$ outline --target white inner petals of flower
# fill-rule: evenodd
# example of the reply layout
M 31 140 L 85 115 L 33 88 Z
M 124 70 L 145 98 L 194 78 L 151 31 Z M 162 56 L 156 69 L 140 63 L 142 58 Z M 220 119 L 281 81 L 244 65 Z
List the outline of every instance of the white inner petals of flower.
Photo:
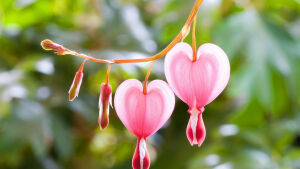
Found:
M 147 149 L 146 145 L 146 141 L 142 138 L 140 141 L 139 145 L 139 149 L 140 161 L 140 169 L 143 169 L 143 161 L 145 157 Z
M 112 108 L 113 108 L 112 101 L 112 94 L 110 93 L 109 99 L 109 103 Z
M 196 104 L 194 104 L 194 105 L 191 111 L 190 110 L 191 116 L 191 126 L 193 134 L 193 144 L 197 144 L 196 134 L 196 130 L 198 119 L 198 114 L 201 112 L 196 108 Z

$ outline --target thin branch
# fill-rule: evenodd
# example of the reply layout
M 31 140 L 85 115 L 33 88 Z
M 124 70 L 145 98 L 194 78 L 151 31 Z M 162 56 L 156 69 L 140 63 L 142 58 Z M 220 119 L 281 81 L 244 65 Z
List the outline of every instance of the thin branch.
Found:
M 140 59 L 125 59 L 109 60 L 97 59 L 93 57 L 73 51 L 63 47 L 64 46 L 55 43 L 50 40 L 43 40 L 41 43 L 42 47 L 46 50 L 53 50 L 57 51 L 55 53 L 59 55 L 64 55 L 68 54 L 84 58 L 91 61 L 101 63 L 119 64 L 124 63 L 133 63 L 146 62 L 153 61 L 165 56 L 181 39 L 185 37 L 187 33 L 186 33 L 194 19 L 198 11 L 201 4 L 202 4 L 203 0 L 196 0 L 195 4 L 194 5 L 186 22 L 181 30 L 178 34 L 168 46 L 160 52 L 151 57 Z

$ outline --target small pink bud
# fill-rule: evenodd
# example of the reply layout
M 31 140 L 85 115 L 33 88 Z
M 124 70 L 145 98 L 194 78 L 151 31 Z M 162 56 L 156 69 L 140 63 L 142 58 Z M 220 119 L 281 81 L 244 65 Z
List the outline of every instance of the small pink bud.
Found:
M 70 88 L 68 94 L 69 92 L 69 101 L 72 101 L 78 96 L 80 88 L 82 81 L 83 76 L 83 72 L 76 72 L 73 82 Z
M 55 53 L 59 55 L 63 55 L 67 54 L 68 50 L 66 49 L 62 46 L 51 41 L 51 40 L 45 39 L 47 40 L 43 40 L 41 43 L 41 47 L 42 45 L 43 49 L 48 50 L 53 50 L 57 51 Z
M 99 106 L 99 110 L 98 123 L 101 130 L 104 130 L 109 124 L 109 103 L 112 107 L 112 89 L 110 85 L 105 83 L 102 83 L 100 89 Z
M 86 60 L 84 60 L 81 65 L 80 67 L 76 73 L 71 86 L 68 93 L 69 95 L 69 101 L 72 101 L 78 96 L 80 89 L 83 77 L 83 71 L 84 65 Z

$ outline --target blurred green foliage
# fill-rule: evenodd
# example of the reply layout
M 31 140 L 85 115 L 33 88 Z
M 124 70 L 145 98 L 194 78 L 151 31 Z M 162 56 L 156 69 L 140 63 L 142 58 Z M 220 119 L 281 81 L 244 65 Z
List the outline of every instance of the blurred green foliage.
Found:
M 100 132 L 97 122 L 97 106 L 100 84 L 104 81 L 106 65 L 87 62 L 83 83 L 79 97 L 69 104 L 67 92 L 76 71 L 82 59 L 70 56 L 56 56 L 50 52 L 43 51 L 40 45 L 41 40 L 49 39 L 62 44 L 67 48 L 102 58 L 131 58 L 146 57 L 159 51 L 171 41 L 180 30 L 186 19 L 193 4 L 193 0 L 0 0 L 0 169 L 61 169 L 65 168 L 80 169 L 118 169 L 131 168 L 131 159 L 135 145 L 135 137 L 124 128 L 113 110 L 111 113 L 111 123 L 107 130 Z M 197 41 L 198 45 L 208 42 L 215 43 L 221 46 L 229 56 L 231 64 L 231 77 L 229 85 L 220 97 L 205 108 L 204 119 L 207 130 L 206 142 L 199 148 L 190 146 L 185 135 L 185 129 L 188 121 L 187 106 L 178 99 L 173 115 L 166 126 L 150 138 L 148 146 L 152 162 L 151 169 L 300 169 L 300 0 L 205 0 L 198 13 L 197 32 Z M 133 78 L 143 80 L 149 63 L 113 65 L 111 75 L 111 84 L 114 90 L 124 79 Z M 163 58 L 155 64 L 151 79 L 165 79 L 163 72 Z M 185 41 L 191 43 L 190 35 Z

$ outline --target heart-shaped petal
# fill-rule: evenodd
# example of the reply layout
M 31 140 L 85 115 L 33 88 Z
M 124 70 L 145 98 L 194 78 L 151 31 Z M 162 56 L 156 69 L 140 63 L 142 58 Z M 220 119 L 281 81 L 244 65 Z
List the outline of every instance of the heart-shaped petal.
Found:
M 117 89 L 115 94 L 114 103 L 115 109 L 118 116 L 127 129 L 129 130 L 139 138 L 146 138 L 154 133 L 168 120 L 172 113 L 174 108 L 175 102 L 175 97 L 172 91 L 167 84 L 167 83 L 161 80 L 155 80 L 150 83 L 147 87 L 147 92 L 145 95 L 143 92 L 143 87 L 141 82 L 134 79 L 130 79 L 123 82 Z
M 179 43 L 166 55 L 165 62 L 165 75 L 168 82 L 171 88 L 177 96 L 191 107 L 196 106 L 200 109 L 215 99 L 223 90 L 226 86 L 228 82 L 230 74 L 230 67 L 229 62 L 227 56 L 221 48 L 213 44 L 206 43 L 199 47 L 197 54 L 197 60 L 193 62 L 193 52 L 191 47 L 186 43 Z

